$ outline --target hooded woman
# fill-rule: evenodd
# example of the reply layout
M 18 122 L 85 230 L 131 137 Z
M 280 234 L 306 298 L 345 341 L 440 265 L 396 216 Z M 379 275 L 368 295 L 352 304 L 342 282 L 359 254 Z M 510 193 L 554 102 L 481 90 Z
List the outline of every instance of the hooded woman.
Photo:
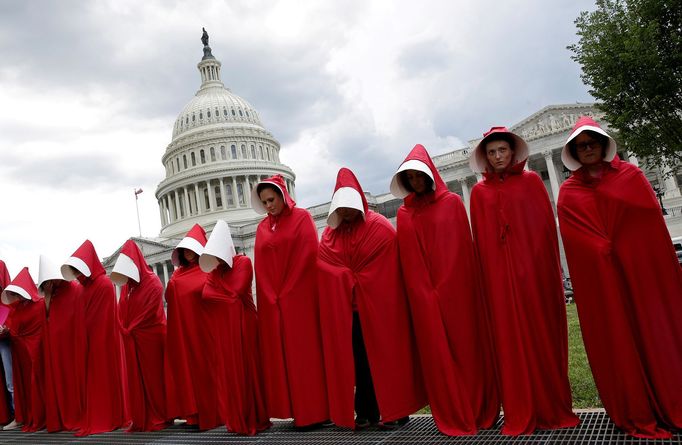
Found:
M 403 274 L 410 304 L 429 403 L 436 426 L 443 433 L 449 435 L 475 434 L 478 428 L 490 428 L 499 416 L 499 401 L 496 388 L 495 373 L 485 307 L 480 289 L 479 273 L 466 211 L 460 197 L 448 190 L 423 145 L 416 145 L 405 159 L 391 181 L 390 189 L 393 196 L 405 199 L 397 214 L 397 234 Z
M 426 402 L 407 300 L 400 271 L 397 242 L 395 229 L 385 217 L 369 210 L 363 191 L 354 174 L 347 167 L 339 170 L 327 221 L 328 226 L 323 233 L 318 256 L 318 278 L 320 293 L 320 312 L 331 420 L 339 426 L 360 429 L 381 421 L 384 428 L 393 428 L 405 424 L 409 419 L 409 415 L 424 406 Z M 354 421 L 354 407 L 358 416 Z
M 24 432 L 37 431 L 45 427 L 45 414 L 43 400 L 43 370 L 40 350 L 45 314 L 45 307 L 42 302 L 35 284 L 27 268 L 25 266 L 8 286 L 2 291 L 1 298 L 2 303 L 10 307 L 10 312 L 6 321 L 11 341 L 14 392 L 15 418 L 17 425 L 21 425 Z
M 86 346 L 84 381 L 84 410 L 77 435 L 82 436 L 111 431 L 120 428 L 126 424 L 124 409 L 122 354 L 121 343 L 116 316 L 116 299 L 114 285 L 106 274 L 92 243 L 87 239 L 60 268 L 64 279 L 71 281 L 77 279 L 82 286 L 79 308 L 84 319 Z
M 134 241 L 129 239 L 124 243 L 111 273 L 111 280 L 117 285 L 121 286 L 120 297 L 118 304 L 118 320 L 123 339 L 127 373 L 127 410 L 130 414 L 132 422 L 128 431 L 155 431 L 167 427 L 165 411 L 165 390 L 164 381 L 161 377 L 164 371 L 164 347 L 166 332 L 166 318 L 163 306 L 163 287 L 157 275 L 153 273 L 147 264 L 141 251 Z
M 40 260 L 38 288 L 44 299 L 46 314 L 43 341 L 43 358 L 45 373 L 45 388 L 44 395 L 45 403 L 46 425 L 48 432 L 56 432 L 64 430 L 75 431 L 79 426 L 83 410 L 82 402 L 83 398 L 82 386 L 78 383 L 83 382 L 85 366 L 85 342 L 86 338 L 83 315 L 78 306 L 80 300 L 81 286 L 77 281 L 64 281 L 59 266 L 41 254 Z
M 580 117 L 561 152 L 564 165 L 574 173 L 561 186 L 558 204 L 559 221 L 587 354 L 600 397 L 607 412 L 616 425 L 632 436 L 657 439 L 670 437 L 670 429 L 682 430 L 682 324 L 679 319 L 682 302 L 682 274 L 656 197 L 647 179 L 638 168 L 619 159 L 616 154 L 616 143 L 591 117 Z
M 0 369 L 0 399 L 0 425 L 6 425 L 14 418 L 13 399 L 13 391 L 12 376 L 11 349 L 6 320 L 10 310 L 8 306 L 0 304 L 0 358 L 2 362 L 2 369 Z M 8 270 L 4 261 L 0 260 L 0 294 L 11 281 Z
M 167 396 L 167 418 L 172 419 L 179 418 L 186 419 L 189 425 L 198 425 L 201 430 L 213 429 L 223 423 L 218 408 L 218 400 L 215 388 L 215 371 L 208 365 L 212 343 L 211 333 L 206 326 L 203 308 L 202 293 L 207 275 L 200 269 L 198 261 L 206 243 L 206 235 L 204 229 L 196 223 L 171 253 L 171 261 L 176 267 L 166 289 L 167 314 L 168 318 L 165 369 Z
M 482 269 L 484 286 L 491 320 L 498 375 L 498 382 L 504 414 L 503 435 L 531 434 L 535 429 L 552 429 L 576 426 L 580 421 L 572 411 L 572 400 L 568 378 L 567 323 L 561 274 L 556 224 L 546 188 L 537 173 L 524 171 L 529 149 L 523 139 L 503 127 L 493 127 L 484 136 L 471 155 L 470 166 L 473 171 L 483 173 L 484 179 L 473 187 L 471 198 L 471 216 L 473 236 Z
M 312 428 L 329 419 L 328 406 L 319 319 L 319 305 L 317 289 L 316 264 L 318 241 L 316 228 L 311 216 L 306 210 L 298 208 L 286 189 L 283 176 L 277 175 L 258 183 L 253 189 L 251 201 L 255 212 L 268 215 L 258 224 L 255 245 L 255 265 L 260 341 L 267 407 L 270 416 L 277 418 L 293 418 L 295 427 Z
M 262 384 L 262 370 L 259 363 L 258 320 L 251 290 L 253 275 L 253 270 L 250 259 L 243 255 L 237 255 L 232 240 L 229 227 L 225 221 L 218 220 L 199 260 L 200 266 L 208 275 L 202 294 L 208 327 L 214 340 L 214 346 L 211 363 L 217 374 L 216 380 L 219 403 L 227 430 L 238 434 L 253 435 L 270 427 L 270 421 L 265 408 L 265 401 Z

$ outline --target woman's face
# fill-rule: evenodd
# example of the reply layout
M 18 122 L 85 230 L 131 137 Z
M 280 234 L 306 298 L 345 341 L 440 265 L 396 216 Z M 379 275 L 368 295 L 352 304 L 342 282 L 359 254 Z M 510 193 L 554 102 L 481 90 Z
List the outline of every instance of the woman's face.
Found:
M 185 248 L 186 249 L 182 249 L 182 253 L 183 257 L 187 262 L 191 264 L 195 263 L 198 259 L 198 255 L 193 251 Z
M 587 132 L 582 132 L 574 139 L 577 157 L 580 163 L 587 166 L 602 163 L 604 152 L 604 148 L 600 141 Z
M 346 223 L 352 223 L 362 216 L 362 211 L 352 208 L 344 207 L 338 207 L 336 211 L 341 220 Z
M 508 141 L 500 140 L 494 140 L 486 144 L 486 157 L 490 165 L 496 173 L 503 173 L 511 163 L 514 153 Z
M 429 184 L 427 178 L 429 177 L 423 172 L 415 170 L 406 170 L 406 177 L 411 187 L 418 195 L 426 193 Z
M 262 190 L 259 194 L 260 199 L 262 204 L 270 216 L 278 216 L 283 210 L 285 205 L 283 200 L 279 193 L 268 187 Z

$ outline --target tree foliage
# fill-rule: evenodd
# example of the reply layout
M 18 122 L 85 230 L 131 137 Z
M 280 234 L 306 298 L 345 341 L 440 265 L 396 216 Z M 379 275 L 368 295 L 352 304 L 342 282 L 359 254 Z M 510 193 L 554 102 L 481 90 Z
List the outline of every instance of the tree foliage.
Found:
M 582 66 L 582 80 L 591 88 L 590 93 L 599 101 L 598 108 L 605 113 L 605 120 L 619 132 L 619 140 L 628 151 L 644 159 L 651 165 L 668 166 L 679 165 L 682 160 L 682 0 L 597 0 L 595 12 L 582 12 L 575 22 L 580 42 L 567 48 L 574 53 L 572 58 Z

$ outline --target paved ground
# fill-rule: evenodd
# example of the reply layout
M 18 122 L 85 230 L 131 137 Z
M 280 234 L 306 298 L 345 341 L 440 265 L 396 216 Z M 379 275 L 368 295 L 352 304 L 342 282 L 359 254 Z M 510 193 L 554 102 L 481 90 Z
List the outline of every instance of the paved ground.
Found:
M 429 444 L 468 444 L 485 445 L 508 444 L 600 444 L 682 444 L 682 434 L 675 435 L 672 440 L 660 441 L 649 441 L 630 438 L 616 430 L 603 411 L 578 412 L 582 422 L 578 427 L 563 430 L 539 432 L 530 436 L 510 438 L 499 434 L 500 421 L 494 429 L 484 431 L 473 437 L 449 437 L 441 435 L 436 429 L 430 416 L 413 416 L 409 424 L 398 430 L 390 432 L 380 431 L 374 428 L 359 432 L 355 432 L 338 428 L 329 428 L 313 432 L 300 433 L 293 430 L 290 422 L 276 422 L 270 430 L 254 437 L 235 436 L 222 429 L 200 432 L 178 425 L 162 431 L 151 433 L 137 433 L 131 434 L 119 431 L 82 438 L 75 438 L 69 433 L 61 433 L 49 434 L 45 432 L 31 433 L 0 431 L 0 444 L 179 444 L 269 444 L 288 445 L 303 444 L 307 445 L 376 444 L 388 445 Z

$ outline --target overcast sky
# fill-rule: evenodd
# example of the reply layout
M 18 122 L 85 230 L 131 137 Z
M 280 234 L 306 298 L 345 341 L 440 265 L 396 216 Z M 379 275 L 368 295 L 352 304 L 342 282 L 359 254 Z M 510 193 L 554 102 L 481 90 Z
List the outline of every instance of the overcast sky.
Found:
M 353 168 L 367 192 L 386 193 L 390 176 L 413 145 L 422 142 L 433 155 L 458 149 L 493 125 L 512 125 L 550 104 L 592 101 L 566 46 L 576 41 L 574 22 L 580 11 L 594 9 L 593 0 L 527 0 L 511 2 L 501 0 L 337 1 L 302 0 L 273 2 L 256 0 L 232 1 L 49 1 L 0 1 L 0 188 L 3 198 L 0 222 L 0 258 L 6 261 L 13 276 L 26 264 L 37 281 L 38 254 L 45 253 L 61 263 L 87 238 L 93 241 L 100 257 L 108 256 L 129 237 L 138 234 L 133 188 L 144 188 L 139 200 L 143 236 L 157 236 L 161 227 L 154 190 L 165 174 L 160 159 L 170 141 L 175 118 L 201 85 L 196 65 L 202 56 L 201 27 L 207 28 L 213 53 L 221 62 L 224 85 L 256 107 L 265 125 L 281 143 L 281 159 L 295 171 L 299 206 L 309 206 L 329 200 L 339 166 Z

